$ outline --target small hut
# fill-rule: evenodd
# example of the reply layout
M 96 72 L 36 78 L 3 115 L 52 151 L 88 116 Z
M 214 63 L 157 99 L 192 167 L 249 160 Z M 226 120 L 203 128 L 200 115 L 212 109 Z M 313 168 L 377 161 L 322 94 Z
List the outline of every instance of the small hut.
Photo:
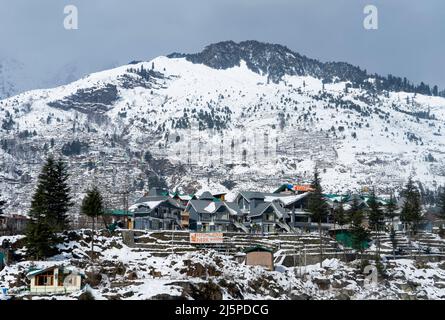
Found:
M 75 292 L 81 289 L 81 282 L 83 275 L 75 270 L 76 269 L 60 266 L 52 266 L 47 268 L 30 270 L 26 276 L 30 281 L 30 294 L 62 294 Z
M 274 269 L 273 254 L 273 250 L 263 246 L 258 245 L 245 249 L 244 252 L 246 254 L 245 265 L 251 265 L 261 266 L 271 271 L 275 270 Z

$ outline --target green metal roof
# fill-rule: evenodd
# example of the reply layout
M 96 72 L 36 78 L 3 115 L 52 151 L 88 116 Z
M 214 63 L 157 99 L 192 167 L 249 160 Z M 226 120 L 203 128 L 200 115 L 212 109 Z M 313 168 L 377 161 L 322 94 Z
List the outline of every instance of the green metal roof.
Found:
M 106 209 L 104 213 L 105 215 L 122 216 L 132 216 L 132 213 L 126 210 L 118 209 Z
M 259 245 L 255 245 L 255 246 L 247 248 L 243 251 L 246 253 L 255 252 L 268 252 L 273 253 L 273 250 L 269 248 Z

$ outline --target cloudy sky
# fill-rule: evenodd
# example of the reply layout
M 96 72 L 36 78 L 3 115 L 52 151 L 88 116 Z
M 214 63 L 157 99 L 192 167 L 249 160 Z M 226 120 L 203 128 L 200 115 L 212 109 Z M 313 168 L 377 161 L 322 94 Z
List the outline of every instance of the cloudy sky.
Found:
M 50 75 L 67 66 L 86 72 L 90 72 L 126 63 L 132 60 L 146 60 L 173 52 L 199 52 L 207 44 L 225 40 L 239 41 L 252 39 L 282 44 L 297 52 L 325 61 L 345 61 L 384 75 L 389 73 L 407 77 L 416 82 L 424 81 L 445 88 L 445 1 L 439 0 L 203 0 L 0 0 L 0 57 L 12 57 L 27 64 L 30 78 L 45 74 Z M 379 10 L 379 29 L 370 31 L 363 28 L 364 8 L 368 4 L 375 4 Z M 64 30 L 64 5 L 75 4 L 79 11 L 79 30 Z

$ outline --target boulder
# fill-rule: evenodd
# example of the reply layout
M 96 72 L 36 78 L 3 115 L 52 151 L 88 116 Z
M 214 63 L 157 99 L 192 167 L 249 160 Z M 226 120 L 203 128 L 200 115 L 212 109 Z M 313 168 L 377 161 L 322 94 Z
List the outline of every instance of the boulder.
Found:
M 347 281 L 339 280 L 333 280 L 331 284 L 334 289 L 340 289 L 346 287 L 349 283 Z
M 344 293 L 342 293 L 340 292 L 335 298 L 335 300 L 350 300 L 350 296 Z
M 85 283 L 94 288 L 96 287 L 101 283 L 102 279 L 102 275 L 100 272 L 94 271 L 87 271 L 89 272 L 85 272 L 86 280 L 85 278 Z
M 127 279 L 132 280 L 134 280 L 138 279 L 138 276 L 136 272 L 134 271 L 132 271 L 127 274 Z
M 329 290 L 330 288 L 331 283 L 330 279 L 324 278 L 314 278 L 313 281 L 317 285 L 320 290 Z

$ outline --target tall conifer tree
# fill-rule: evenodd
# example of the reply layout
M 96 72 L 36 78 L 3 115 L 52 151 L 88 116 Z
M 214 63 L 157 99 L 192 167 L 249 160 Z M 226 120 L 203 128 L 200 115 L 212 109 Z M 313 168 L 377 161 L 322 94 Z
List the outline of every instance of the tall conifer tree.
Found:
M 328 214 L 328 207 L 323 197 L 321 184 L 321 180 L 319 176 L 318 168 L 315 166 L 314 174 L 314 178 L 312 182 L 311 186 L 313 190 L 309 196 L 308 203 L 308 209 L 311 214 L 311 219 L 317 222 L 319 231 L 320 251 L 320 265 L 322 267 L 323 255 L 322 231 L 321 226 L 322 220 L 326 218 Z

